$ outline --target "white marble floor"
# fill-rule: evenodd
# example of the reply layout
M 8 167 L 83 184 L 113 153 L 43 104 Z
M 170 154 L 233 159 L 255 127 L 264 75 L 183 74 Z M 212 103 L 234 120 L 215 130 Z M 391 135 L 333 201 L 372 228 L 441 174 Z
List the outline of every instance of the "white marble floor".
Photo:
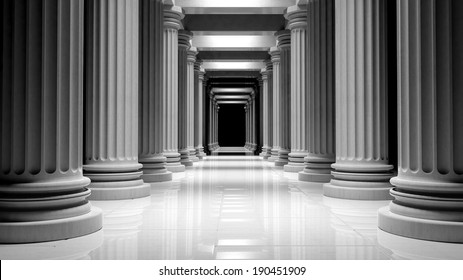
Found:
M 297 181 L 297 174 L 286 173 L 267 162 L 252 156 L 219 156 L 207 158 L 182 174 L 175 174 L 173 182 L 152 184 L 152 197 L 141 199 L 117 201 L 95 201 L 91 203 L 104 210 L 104 228 L 99 232 L 83 237 L 61 241 L 21 245 L 0 245 L 0 259 L 295 259 L 463 259 L 463 244 L 451 244 L 422 241 L 394 236 L 377 230 L 377 209 L 388 204 L 388 201 L 357 201 L 332 199 L 322 196 L 322 185 Z

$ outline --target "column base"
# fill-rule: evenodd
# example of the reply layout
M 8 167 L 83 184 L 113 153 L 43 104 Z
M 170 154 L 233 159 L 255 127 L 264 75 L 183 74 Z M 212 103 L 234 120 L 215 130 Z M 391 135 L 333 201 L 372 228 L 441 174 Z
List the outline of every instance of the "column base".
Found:
M 145 184 L 141 178 L 143 172 L 139 170 L 144 165 L 137 163 L 127 163 L 123 162 L 117 163 L 101 163 L 90 163 L 84 166 L 84 175 L 91 179 L 89 187 L 91 191 L 90 200 L 113 200 L 130 199 L 150 196 L 150 188 L 149 184 Z
M 185 170 L 185 166 L 180 163 L 180 154 L 177 152 L 165 152 L 164 155 L 167 159 L 166 165 L 166 169 L 171 172 L 177 173 L 178 172 L 184 172 Z
M 298 179 L 301 181 L 309 182 L 326 183 L 330 182 L 330 181 L 332 178 L 331 172 L 329 170 L 326 174 L 320 173 L 316 173 L 310 172 L 312 171 L 308 169 L 304 169 L 304 170 L 298 173 Z
M 25 222 L 10 222 L 0 223 L 0 243 L 7 244 L 41 242 L 61 240 L 87 235 L 96 232 L 102 228 L 102 211 L 98 208 L 92 206 L 90 212 L 85 214 L 73 217 L 41 221 Z
M 142 178 L 146 183 L 172 181 L 172 173 L 168 171 L 165 167 L 166 163 L 166 158 L 163 156 L 157 156 L 150 158 L 143 158 L 138 160 L 144 165 L 142 169 L 143 173 Z
M 332 173 L 331 164 L 332 163 L 310 163 L 306 162 L 305 167 L 303 171 L 299 172 L 298 177 L 300 181 L 314 182 L 323 183 L 329 183 L 332 178 L 331 171 Z
M 268 160 L 269 159 L 271 155 L 271 151 L 270 147 L 266 146 L 265 145 L 262 149 L 262 152 L 258 155 L 261 157 L 265 160 Z
M 193 165 L 193 161 L 188 158 L 189 159 L 182 159 L 180 162 L 183 166 L 188 167 L 194 166 Z
M 166 170 L 158 173 L 145 173 L 142 175 L 142 179 L 146 182 L 151 183 L 162 182 L 171 181 L 172 179 L 172 172 L 168 171 L 165 169 Z
M 330 197 L 343 199 L 362 200 L 391 200 L 392 198 L 389 193 L 391 186 L 389 182 L 361 181 L 348 181 L 335 179 L 331 179 L 330 183 L 324 184 L 323 189 L 323 195 Z M 333 175 L 338 172 L 332 172 Z M 376 174 L 370 174 L 373 175 L 378 175 Z M 336 178 L 336 175 L 333 176 Z
M 388 164 L 378 163 L 352 162 L 337 162 L 331 165 L 335 171 L 331 172 L 333 179 L 323 187 L 324 195 L 330 197 L 345 199 L 360 200 L 391 200 L 392 196 L 388 193 L 392 187 L 390 180 L 394 175 L 392 172 L 393 166 Z
M 201 160 L 206 157 L 206 153 L 205 155 L 203 146 L 200 146 L 196 147 L 195 151 L 196 153 L 196 157 L 200 159 Z
M 183 149 L 179 151 L 180 155 L 180 163 L 186 167 L 193 166 L 193 162 L 190 158 L 190 151 L 187 149 Z
M 167 163 L 166 168 L 169 171 L 174 173 L 183 172 L 186 170 L 185 167 L 185 165 L 183 165 L 179 162 L 175 162 L 177 163 Z
M 307 152 L 292 152 L 287 156 L 289 156 L 288 160 L 289 160 L 288 164 L 284 166 L 284 171 L 287 172 L 299 172 L 305 169 L 304 159 L 307 155 Z
M 274 161 L 278 160 L 279 156 L 278 158 L 279 149 L 275 148 L 271 150 L 271 155 L 268 159 L 269 162 L 276 162 Z
M 284 149 L 280 149 L 278 153 L 278 158 L 275 162 L 275 166 L 283 166 L 289 163 L 288 156 L 290 152 L 289 150 Z
M 91 191 L 90 200 L 117 200 L 138 198 L 150 196 L 150 185 L 144 183 L 141 177 L 143 173 L 142 171 L 125 172 L 109 172 L 105 173 L 93 171 L 94 166 L 90 166 L 83 167 L 87 170 L 92 170 L 92 172 L 85 172 L 84 175 L 91 179 L 89 187 Z
M 289 161 L 288 164 L 284 165 L 284 170 L 285 172 L 289 172 L 293 173 L 300 172 L 303 170 L 304 170 L 305 165 L 302 163 L 298 163 Z
M 142 179 L 137 180 L 129 181 L 124 181 L 116 182 L 118 181 L 104 182 L 93 182 L 88 186 L 91 190 L 91 195 L 89 196 L 89 200 L 117 200 L 132 199 L 146 197 L 151 195 L 151 187 L 148 183 L 144 183 Z M 142 177 L 141 171 L 140 176 Z
M 399 215 L 391 212 L 389 206 L 388 207 L 384 207 L 379 210 L 378 222 L 378 226 L 380 229 L 389 233 L 401 236 L 418 239 L 442 242 L 463 243 L 463 222 L 444 221 L 423 219 Z
M 284 170 L 287 172 L 299 172 L 305 169 L 304 159 L 307 155 L 307 152 L 302 151 L 300 152 L 296 151 L 288 154 L 288 159 L 289 161 L 287 165 L 286 164 Z
M 195 148 L 189 148 L 189 158 L 193 163 L 195 162 L 199 162 L 199 158 L 196 156 L 196 152 Z

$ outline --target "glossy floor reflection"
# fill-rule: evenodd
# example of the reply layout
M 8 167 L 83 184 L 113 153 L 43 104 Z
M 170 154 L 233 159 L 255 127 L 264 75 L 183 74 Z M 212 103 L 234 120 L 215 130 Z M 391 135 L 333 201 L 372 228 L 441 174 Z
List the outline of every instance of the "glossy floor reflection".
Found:
M 377 210 L 390 202 L 386 201 L 373 202 L 332 199 L 322 196 L 322 184 L 299 182 L 296 174 L 288 173 L 257 157 L 246 156 L 209 157 L 180 175 L 176 174 L 172 182 L 152 184 L 152 196 L 142 199 L 115 201 L 93 201 L 92 204 L 104 210 L 104 227 L 102 231 L 84 237 L 61 241 L 22 245 L 0 246 L 0 259 L 295 259 L 463 259 L 463 245 L 447 244 L 415 240 L 395 236 L 377 230 Z

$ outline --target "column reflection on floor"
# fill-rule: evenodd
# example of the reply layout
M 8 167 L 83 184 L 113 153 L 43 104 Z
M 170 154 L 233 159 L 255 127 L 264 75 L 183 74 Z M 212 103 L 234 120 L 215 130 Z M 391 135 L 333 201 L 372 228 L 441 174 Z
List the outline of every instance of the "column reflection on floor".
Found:
M 138 199 L 111 201 L 96 201 L 91 203 L 103 210 L 104 223 L 103 230 L 91 235 L 61 241 L 16 245 L 0 245 L 0 259 L 240 259 L 459 259 L 463 259 L 463 245 L 415 240 L 385 233 L 377 229 L 377 210 L 388 201 L 357 201 L 323 197 L 323 184 L 299 181 L 297 173 L 288 173 L 255 156 L 210 156 L 184 172 L 174 174 L 172 181 L 151 184 L 151 197 Z

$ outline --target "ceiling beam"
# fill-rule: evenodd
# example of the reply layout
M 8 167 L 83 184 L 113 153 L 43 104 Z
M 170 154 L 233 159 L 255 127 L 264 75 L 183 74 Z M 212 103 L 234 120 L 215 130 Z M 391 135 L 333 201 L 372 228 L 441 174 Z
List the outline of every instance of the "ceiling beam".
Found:
M 258 60 L 268 60 L 270 57 L 267 51 L 200 51 L 197 57 L 202 60 Z
M 250 94 L 254 92 L 254 89 L 250 87 L 240 88 L 219 88 L 215 87 L 211 89 L 211 93 L 216 94 L 228 94 L 232 93 L 233 94 L 240 93 L 244 94 L 242 93 Z
M 249 102 L 247 101 L 217 101 L 218 104 L 246 104 Z
M 215 95 L 216 99 L 221 100 L 230 100 L 239 99 L 243 99 L 247 100 L 249 97 L 249 95 L 248 94 L 244 95 L 217 95 L 217 94 Z
M 254 61 L 245 61 L 241 62 L 231 61 L 222 62 L 212 61 L 203 61 L 202 67 L 207 71 L 210 70 L 253 70 L 258 71 L 265 67 L 266 66 L 264 62 Z
M 214 78 L 219 78 L 217 79 L 226 78 L 254 79 L 260 76 L 260 71 L 233 70 L 226 71 L 222 70 L 210 70 L 206 72 L 206 76 L 211 79 Z
M 264 14 L 266 15 L 258 14 L 235 14 L 231 15 L 221 14 L 201 14 L 189 15 L 187 14 L 183 20 L 183 24 L 186 30 L 193 31 L 277 31 L 285 28 L 286 20 L 282 14 Z

